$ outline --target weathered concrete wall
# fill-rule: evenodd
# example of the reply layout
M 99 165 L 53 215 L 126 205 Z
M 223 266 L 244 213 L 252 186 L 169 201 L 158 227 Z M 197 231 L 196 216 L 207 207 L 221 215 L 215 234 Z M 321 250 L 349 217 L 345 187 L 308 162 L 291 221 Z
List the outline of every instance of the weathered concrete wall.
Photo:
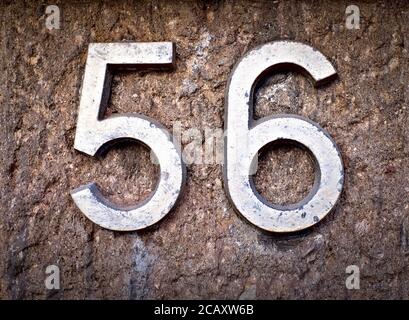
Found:
M 43 3 L 4 1 L 0 4 L 2 20 L 0 150 L 0 298 L 7 298 L 395 298 L 409 298 L 409 129 L 408 88 L 409 4 L 405 1 L 367 2 L 322 1 L 151 1 L 73 2 L 57 3 L 63 13 L 61 30 L 46 30 Z M 257 92 L 256 117 L 284 112 L 300 114 L 320 124 L 331 134 L 342 152 L 346 176 L 344 192 L 336 209 L 312 230 L 291 237 L 266 234 L 249 224 L 234 211 L 224 192 L 220 165 L 189 165 L 187 185 L 179 205 L 160 223 L 142 232 L 120 233 L 102 229 L 87 219 L 75 206 L 68 192 L 86 182 L 97 181 L 109 198 L 119 203 L 133 203 L 146 197 L 155 186 L 157 169 L 149 160 L 149 151 L 136 144 L 118 146 L 101 159 L 94 159 L 75 151 L 73 145 L 80 91 L 88 44 L 94 42 L 137 41 L 174 41 L 177 46 L 177 65 L 174 72 L 122 73 L 115 76 L 109 113 L 138 112 L 154 118 L 171 130 L 176 120 L 185 128 L 222 128 L 226 83 L 233 66 L 245 52 L 260 44 L 279 39 L 290 39 L 305 42 L 317 48 L 333 62 L 339 74 L 338 81 L 317 90 L 303 76 L 292 73 L 275 75 L 266 81 Z M 268 199 L 277 203 L 292 203 L 305 196 L 313 182 L 313 168 L 305 152 L 290 146 L 267 151 L 260 159 L 260 169 L 255 179 L 258 190 Z M 61 269 L 61 290 L 49 291 L 44 287 L 45 268 L 53 263 Z M 360 30 L 345 29 L 345 9 L 348 4 L 357 4 L 362 12 Z M 359 265 L 361 272 L 361 290 L 346 290 L 347 265 Z

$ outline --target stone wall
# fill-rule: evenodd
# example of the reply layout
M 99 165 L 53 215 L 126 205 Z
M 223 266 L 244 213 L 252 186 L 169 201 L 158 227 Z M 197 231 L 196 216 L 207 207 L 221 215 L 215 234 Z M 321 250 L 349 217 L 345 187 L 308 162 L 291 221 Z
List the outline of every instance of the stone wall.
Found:
M 47 30 L 44 2 L 2 1 L 0 8 L 2 28 L 0 117 L 0 298 L 80 299 L 85 298 L 261 298 L 409 298 L 409 129 L 408 88 L 409 4 L 405 1 L 210 1 L 88 1 L 55 2 L 61 9 L 61 29 Z M 136 112 L 152 117 L 171 130 L 176 122 L 186 129 L 223 128 L 224 98 L 227 80 L 235 63 L 248 51 L 258 45 L 279 39 L 289 39 L 304 42 L 321 51 L 336 67 L 339 79 L 322 88 L 315 89 L 308 79 L 296 73 L 280 73 L 267 78 L 256 91 L 255 118 L 278 113 L 292 113 L 302 115 L 318 123 L 329 132 L 340 148 L 345 166 L 345 184 L 341 199 L 334 211 L 310 230 L 293 235 L 268 234 L 251 225 L 234 211 L 224 192 L 221 164 L 193 164 L 188 166 L 187 184 L 180 202 L 166 218 L 144 231 L 123 233 L 106 230 L 91 222 L 77 209 L 70 196 L 69 191 L 89 181 L 98 182 L 107 198 L 118 203 L 131 204 L 146 198 L 155 186 L 159 169 L 150 161 L 148 149 L 135 143 L 118 145 L 101 158 L 91 158 L 74 150 L 73 145 L 81 86 L 89 42 L 174 41 L 177 53 L 176 68 L 170 72 L 123 72 L 115 74 L 108 114 Z M 306 152 L 296 147 L 282 146 L 266 150 L 260 157 L 260 168 L 254 180 L 258 191 L 273 203 L 292 203 L 304 198 L 313 183 L 313 167 Z M 44 284 L 47 265 L 57 265 L 61 273 L 61 290 L 47 290 Z M 360 29 L 350 30 L 345 27 L 345 8 L 350 4 L 358 5 L 361 14 Z M 360 290 L 348 290 L 345 285 L 347 265 L 357 265 L 360 269 Z

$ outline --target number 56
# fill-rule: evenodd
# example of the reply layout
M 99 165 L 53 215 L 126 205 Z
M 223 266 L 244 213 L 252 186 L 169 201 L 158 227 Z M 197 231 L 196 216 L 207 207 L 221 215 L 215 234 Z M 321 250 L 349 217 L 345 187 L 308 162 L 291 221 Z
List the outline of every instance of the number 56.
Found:
M 316 85 L 332 79 L 337 74 L 330 62 L 319 52 L 304 44 L 287 41 L 280 41 L 265 44 L 248 52 L 236 66 L 231 76 L 226 95 L 225 112 L 226 137 L 225 141 L 224 182 L 227 193 L 235 208 L 250 222 L 263 229 L 274 232 L 292 232 L 307 228 L 317 223 L 334 207 L 341 193 L 344 175 L 342 162 L 338 149 L 328 133 L 311 121 L 292 115 L 273 116 L 255 121 L 252 117 L 254 87 L 259 80 L 272 70 L 294 68 L 310 75 Z M 172 136 L 155 120 L 136 114 L 127 114 L 102 119 L 108 101 L 112 72 L 117 69 L 154 68 L 171 68 L 174 64 L 174 45 L 168 42 L 158 43 L 120 43 L 90 44 L 83 83 L 74 148 L 92 156 L 122 139 L 133 139 L 143 143 L 152 149 L 159 161 L 160 169 L 160 179 L 156 189 L 148 200 L 132 207 L 122 207 L 114 205 L 104 198 L 94 183 L 79 187 L 71 192 L 76 205 L 90 220 L 107 229 L 126 231 L 142 229 L 159 221 L 173 208 L 181 193 L 185 180 L 185 167 L 180 152 L 172 142 Z M 255 190 L 251 176 L 251 168 L 261 148 L 275 140 L 300 144 L 310 151 L 315 161 L 315 183 L 309 195 L 299 203 L 288 206 L 278 206 L 267 202 Z

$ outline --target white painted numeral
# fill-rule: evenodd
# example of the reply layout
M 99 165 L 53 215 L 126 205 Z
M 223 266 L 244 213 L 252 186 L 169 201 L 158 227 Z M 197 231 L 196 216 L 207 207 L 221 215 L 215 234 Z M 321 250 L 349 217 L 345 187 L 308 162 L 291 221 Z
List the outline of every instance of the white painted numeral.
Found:
M 157 43 L 106 43 L 102 44 L 94 43 L 89 46 L 81 96 L 75 140 L 75 149 L 92 156 L 101 150 L 122 139 L 131 139 L 139 141 L 151 148 L 159 161 L 160 169 L 160 179 L 156 189 L 148 200 L 131 207 L 116 206 L 103 197 L 97 186 L 93 183 L 82 186 L 72 191 L 71 195 L 79 209 L 91 220 L 102 227 L 113 230 L 128 231 L 142 229 L 159 221 L 170 211 L 175 204 L 181 192 L 185 178 L 185 168 L 181 159 L 180 150 L 176 149 L 171 137 L 164 127 L 154 120 L 138 114 L 128 114 L 102 119 L 108 100 L 112 76 L 112 72 L 117 69 L 152 68 L 171 68 L 174 63 L 174 44 L 169 42 Z

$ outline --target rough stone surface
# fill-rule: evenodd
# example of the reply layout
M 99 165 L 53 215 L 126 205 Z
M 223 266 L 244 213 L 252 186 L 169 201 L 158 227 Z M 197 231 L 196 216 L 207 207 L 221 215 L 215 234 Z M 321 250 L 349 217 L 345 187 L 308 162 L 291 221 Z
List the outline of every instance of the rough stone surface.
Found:
M 0 298 L 78 299 L 87 298 L 268 298 L 409 298 L 409 129 L 408 89 L 409 3 L 405 1 L 373 2 L 353 1 L 361 9 L 361 29 L 352 31 L 345 28 L 345 8 L 349 3 L 341 1 L 106 1 L 74 1 L 61 3 L 62 29 L 49 31 L 45 26 L 45 7 L 42 2 L 2 1 L 0 5 L 1 26 L 0 163 Z M 290 39 L 305 42 L 317 48 L 333 62 L 339 74 L 337 81 L 316 90 L 304 76 L 293 73 L 274 75 L 259 85 L 255 117 L 279 113 L 300 114 L 318 123 L 330 133 L 342 152 L 346 176 L 344 192 L 336 209 L 314 228 L 296 235 L 277 236 L 260 231 L 236 214 L 223 191 L 221 164 L 188 166 L 187 185 L 179 205 L 160 223 L 142 232 L 120 233 L 102 229 L 88 220 L 75 206 L 68 192 L 86 182 L 96 181 L 112 201 L 130 204 L 146 198 L 155 186 L 158 168 L 149 161 L 149 151 L 137 144 L 121 144 L 100 159 L 89 158 L 73 149 L 79 97 L 88 43 L 124 41 L 174 41 L 177 46 L 177 66 L 173 72 L 121 73 L 115 76 L 108 113 L 137 112 L 153 117 L 171 130 L 177 120 L 184 129 L 222 128 L 226 84 L 233 66 L 243 54 L 255 46 L 278 39 Z M 260 169 L 255 178 L 257 190 L 274 203 L 294 203 L 306 195 L 313 182 L 313 167 L 305 150 L 284 146 L 265 151 L 260 158 Z M 47 290 L 44 284 L 46 266 L 58 265 L 61 271 L 61 290 Z M 345 285 L 347 265 L 358 265 L 361 272 L 360 290 L 348 290 Z

